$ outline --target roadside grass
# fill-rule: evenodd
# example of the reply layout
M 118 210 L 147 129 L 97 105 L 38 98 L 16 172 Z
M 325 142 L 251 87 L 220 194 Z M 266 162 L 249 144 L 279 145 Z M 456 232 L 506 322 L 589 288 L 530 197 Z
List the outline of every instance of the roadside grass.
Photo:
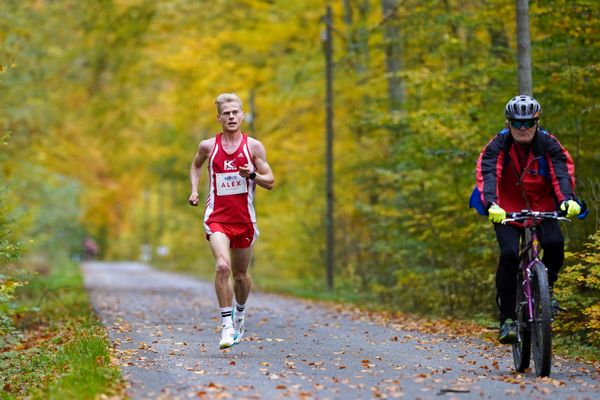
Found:
M 25 311 L 18 314 L 16 324 L 21 334 L 0 338 L 0 399 L 93 399 L 102 395 L 123 397 L 123 386 L 118 367 L 111 364 L 110 343 L 103 328 L 93 312 L 83 285 L 83 280 L 77 265 L 69 261 L 61 261 L 53 265 L 47 274 L 40 274 L 33 278 L 30 283 L 19 290 L 17 300 Z

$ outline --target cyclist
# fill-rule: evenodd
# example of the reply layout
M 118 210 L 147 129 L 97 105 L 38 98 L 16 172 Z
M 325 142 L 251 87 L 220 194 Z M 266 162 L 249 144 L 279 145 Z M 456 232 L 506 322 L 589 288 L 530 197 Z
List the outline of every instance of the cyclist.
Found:
M 274 177 L 266 158 L 266 150 L 261 142 L 248 136 L 240 130 L 244 117 L 241 100 L 236 94 L 224 93 L 216 98 L 217 117 L 222 126 L 222 132 L 211 138 L 200 142 L 190 170 L 191 194 L 188 201 L 191 206 L 199 206 L 198 184 L 202 166 L 208 160 L 209 190 L 204 217 L 204 228 L 216 262 L 215 288 L 222 319 L 222 330 L 219 345 L 222 350 L 240 342 L 244 333 L 245 317 L 245 306 L 251 287 L 251 279 L 248 273 L 249 262 L 252 254 L 252 247 L 259 233 L 256 223 L 256 215 L 253 203 L 256 185 L 269 190 L 274 187 Z M 235 310 L 232 304 L 232 298 L 235 293 Z
M 574 163 L 568 152 L 553 135 L 538 125 L 542 112 L 540 104 L 531 96 L 519 95 L 509 100 L 505 107 L 505 127 L 483 149 L 477 161 L 476 176 L 477 186 L 472 196 L 470 205 L 489 218 L 493 223 L 500 250 L 500 255 L 496 275 L 497 302 L 499 309 L 499 342 L 504 343 L 513 343 L 517 340 L 515 306 L 516 287 L 515 283 L 519 264 L 519 240 L 523 230 L 523 223 L 500 224 L 508 212 L 517 212 L 523 209 L 538 211 L 554 211 L 558 209 L 566 211 L 568 218 L 580 215 L 581 208 L 575 195 Z M 543 261 L 547 268 L 550 287 L 555 283 L 564 259 L 564 239 L 557 220 L 541 222 L 540 243 L 544 250 Z M 553 314 L 559 311 L 558 301 L 552 297 Z

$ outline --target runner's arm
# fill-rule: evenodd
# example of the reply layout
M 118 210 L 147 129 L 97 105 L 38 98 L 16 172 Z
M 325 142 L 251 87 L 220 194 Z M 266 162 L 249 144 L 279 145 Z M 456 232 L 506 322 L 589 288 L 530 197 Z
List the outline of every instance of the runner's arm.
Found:
M 271 168 L 267 161 L 266 156 L 266 151 L 262 143 L 256 140 L 251 141 L 252 146 L 251 150 L 253 157 L 253 163 L 256 169 L 255 170 L 256 176 L 253 181 L 258 185 L 270 191 L 275 185 L 274 178 Z
M 193 206 L 197 206 L 199 202 L 198 186 L 201 174 L 201 169 L 203 165 L 208 158 L 212 147 L 210 140 L 205 140 L 200 142 L 199 146 L 195 156 L 191 164 L 190 173 L 191 192 L 190 196 L 188 200 L 189 204 Z

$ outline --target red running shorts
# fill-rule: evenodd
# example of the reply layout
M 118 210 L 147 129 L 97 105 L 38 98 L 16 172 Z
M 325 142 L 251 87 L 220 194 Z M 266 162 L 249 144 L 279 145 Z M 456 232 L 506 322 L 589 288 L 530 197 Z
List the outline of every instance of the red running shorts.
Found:
M 226 223 L 212 222 L 205 226 L 207 240 L 209 240 L 210 235 L 215 232 L 220 232 L 227 236 L 230 241 L 230 248 L 247 248 L 253 245 L 259 233 L 256 224 L 236 223 Z

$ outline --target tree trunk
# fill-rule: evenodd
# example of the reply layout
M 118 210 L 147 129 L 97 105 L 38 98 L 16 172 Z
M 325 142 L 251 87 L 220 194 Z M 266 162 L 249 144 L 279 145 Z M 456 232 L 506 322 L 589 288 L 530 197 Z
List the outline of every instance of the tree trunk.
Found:
M 370 7 L 369 0 L 364 0 L 360 2 L 355 6 L 358 10 L 358 20 L 354 21 L 354 15 L 353 2 L 349 0 L 343 0 L 344 12 L 344 22 L 346 25 L 349 33 L 348 38 L 347 52 L 351 55 L 354 69 L 358 75 L 359 79 L 359 83 L 364 83 L 366 75 L 369 69 L 370 59 L 369 44 L 368 18 L 370 11 Z
M 532 95 L 532 69 L 530 36 L 529 21 L 529 0 L 516 0 L 517 18 L 517 38 L 518 72 L 519 94 Z
M 390 108 L 391 111 L 402 111 L 405 94 L 403 79 L 399 75 L 403 68 L 403 51 L 402 40 L 399 21 L 394 15 L 399 5 L 399 0 L 382 0 L 383 17 L 385 22 L 384 29 L 384 37 L 386 60 L 386 73 L 388 85 L 388 92 Z

